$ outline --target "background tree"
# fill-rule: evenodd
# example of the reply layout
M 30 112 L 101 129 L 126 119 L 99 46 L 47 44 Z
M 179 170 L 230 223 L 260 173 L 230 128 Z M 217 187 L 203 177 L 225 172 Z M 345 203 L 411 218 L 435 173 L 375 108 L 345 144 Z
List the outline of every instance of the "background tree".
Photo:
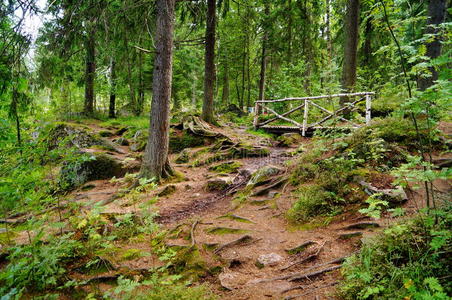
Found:
M 172 68 L 174 18 L 175 0 L 157 0 L 156 5 L 157 16 L 155 38 L 157 52 L 155 56 L 153 79 L 153 92 L 149 133 L 149 137 L 142 163 L 141 172 L 141 176 L 147 178 L 156 178 L 157 180 L 171 176 L 173 172 L 169 163 L 168 157 L 169 137 L 170 104 L 171 96 Z
M 213 105 L 214 99 L 214 93 L 216 77 L 215 64 L 215 46 L 216 38 L 215 40 L 216 30 L 216 0 L 207 0 L 207 18 L 206 22 L 205 43 L 205 62 L 204 85 L 204 98 L 202 110 L 202 117 L 206 122 L 212 123 L 215 121 L 214 116 L 214 109 Z

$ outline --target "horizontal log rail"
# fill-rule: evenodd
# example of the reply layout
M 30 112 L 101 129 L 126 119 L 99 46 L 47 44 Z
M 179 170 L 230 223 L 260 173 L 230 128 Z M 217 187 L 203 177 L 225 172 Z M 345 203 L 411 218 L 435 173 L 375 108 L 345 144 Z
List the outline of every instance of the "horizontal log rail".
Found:
M 327 127 L 320 127 L 318 126 L 333 118 L 336 118 L 352 125 L 352 128 L 358 128 L 362 126 L 351 121 L 344 116 L 346 112 L 351 112 L 356 110 L 356 104 L 365 100 L 366 102 L 366 110 L 365 112 L 366 124 L 369 124 L 371 119 L 371 97 L 376 94 L 373 92 L 361 92 L 357 93 L 347 93 L 328 95 L 305 97 L 296 97 L 271 100 L 257 100 L 255 103 L 255 114 L 253 124 L 255 129 L 268 127 L 267 124 L 278 120 L 282 120 L 294 124 L 301 132 L 304 137 L 308 130 Z M 360 95 L 360 99 L 346 103 L 341 107 L 334 111 L 330 111 L 312 100 L 325 99 L 329 99 L 341 97 L 356 97 Z M 278 113 L 273 109 L 269 108 L 267 104 L 282 102 L 286 102 L 287 101 L 303 101 L 303 103 L 283 113 Z M 309 109 L 311 106 L 316 108 L 329 115 L 322 118 L 321 120 L 308 124 Z M 302 124 L 294 120 L 287 117 L 294 112 L 303 109 L 303 120 Z M 266 111 L 276 116 L 263 122 L 259 122 L 259 113 L 264 111 Z

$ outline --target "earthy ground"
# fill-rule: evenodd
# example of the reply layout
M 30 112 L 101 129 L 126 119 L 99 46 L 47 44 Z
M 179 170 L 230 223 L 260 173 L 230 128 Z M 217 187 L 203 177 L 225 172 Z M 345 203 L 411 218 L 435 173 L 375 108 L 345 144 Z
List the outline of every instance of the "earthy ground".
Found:
M 349 256 L 359 248 L 362 239 L 372 235 L 393 220 L 387 214 L 376 222 L 356 212 L 356 208 L 330 219 L 320 219 L 314 225 L 295 228 L 286 221 L 285 213 L 296 199 L 289 184 L 284 184 L 270 191 L 269 195 L 249 197 L 242 201 L 237 200 L 237 194 L 226 191 L 208 192 L 205 188 L 207 180 L 217 175 L 208 170 L 209 166 L 193 167 L 189 164 L 175 164 L 176 155 L 171 155 L 172 165 L 181 176 L 152 191 L 146 192 L 136 199 L 112 197 L 125 185 L 122 181 L 102 180 L 90 182 L 84 185 L 93 187 L 88 190 L 77 190 L 68 195 L 67 201 L 76 201 L 83 204 L 81 211 L 89 211 L 94 203 L 107 203 L 102 210 L 105 215 L 130 213 L 141 214 L 141 204 L 150 200 L 168 185 L 174 185 L 176 189 L 174 193 L 159 198 L 152 209 L 159 212 L 158 223 L 169 230 L 179 227 L 190 234 L 190 239 L 176 237 L 165 242 L 172 245 L 187 246 L 196 245 L 200 250 L 201 257 L 211 266 L 223 266 L 222 271 L 204 279 L 222 299 L 334 299 L 335 286 L 341 279 L 339 266 L 343 258 Z M 217 129 L 237 142 L 242 141 L 269 148 L 272 154 L 268 157 L 236 159 L 242 163 L 239 173 L 231 175 L 239 190 L 245 187 L 246 181 L 243 173 L 252 173 L 262 166 L 271 165 L 281 168 L 285 172 L 292 148 L 274 147 L 268 139 L 247 133 L 245 129 L 226 126 Z M 144 269 L 162 264 L 154 255 L 117 262 L 113 269 L 129 268 L 135 270 Z M 133 249 L 151 253 L 150 245 L 145 241 L 132 239 L 126 243 L 117 242 L 116 246 L 124 250 Z M 139 165 L 136 155 L 126 146 L 119 146 L 120 153 L 110 153 L 118 159 Z M 421 196 L 412 195 L 404 207 L 413 209 L 421 205 L 417 201 Z M 305 243 L 305 249 L 296 255 L 286 251 Z M 71 277 L 86 280 L 93 277 L 73 271 Z M 265 266 L 256 263 L 265 256 L 275 262 Z M 442 182 L 437 187 L 443 192 L 450 192 L 450 184 Z M 109 270 L 97 276 L 117 276 L 117 271 Z M 88 125 L 95 131 L 105 130 L 97 124 Z M 331 268 L 331 271 L 309 276 L 304 275 Z M 387 178 L 380 181 L 381 187 L 387 186 Z M 17 240 L 27 242 L 27 236 L 19 236 Z M 361 225 L 354 228 L 346 228 L 357 223 Z M 107 137 L 110 142 L 118 136 Z M 213 246 L 217 246 L 216 251 L 211 250 Z M 307 138 L 303 143 L 311 142 Z M 101 289 L 109 286 L 104 284 Z

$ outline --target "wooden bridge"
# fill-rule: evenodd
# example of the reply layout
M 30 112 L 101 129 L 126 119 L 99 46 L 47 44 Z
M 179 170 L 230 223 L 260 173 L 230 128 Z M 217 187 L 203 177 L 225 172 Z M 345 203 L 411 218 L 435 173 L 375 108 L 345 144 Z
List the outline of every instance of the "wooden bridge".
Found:
M 290 132 L 299 132 L 304 136 L 311 135 L 316 129 L 339 128 L 358 128 L 370 123 L 371 117 L 371 102 L 375 92 L 361 92 L 357 93 L 346 93 L 320 96 L 287 98 L 271 100 L 259 100 L 255 102 L 255 115 L 253 124 L 255 129 L 263 129 L 268 132 L 279 134 Z M 358 110 L 357 104 L 365 100 L 365 118 L 363 121 L 357 120 L 359 123 L 349 117 L 353 111 Z M 347 97 L 349 102 L 345 103 L 331 110 L 324 107 L 319 104 L 321 99 L 325 99 L 334 106 L 334 98 Z M 298 105 L 283 113 L 276 112 L 276 110 L 269 107 L 270 104 L 280 104 L 284 102 L 292 106 L 294 102 Z M 302 122 L 287 117 L 297 111 L 302 111 Z M 329 120 L 340 120 L 342 123 L 334 127 L 322 125 Z M 268 125 L 277 121 L 281 121 L 291 124 L 295 126 L 279 125 Z M 264 114 L 268 116 L 274 115 L 273 117 L 262 121 L 259 117 Z M 312 113 L 313 109 L 317 110 L 319 114 L 313 118 Z M 310 118 L 312 123 L 307 123 Z

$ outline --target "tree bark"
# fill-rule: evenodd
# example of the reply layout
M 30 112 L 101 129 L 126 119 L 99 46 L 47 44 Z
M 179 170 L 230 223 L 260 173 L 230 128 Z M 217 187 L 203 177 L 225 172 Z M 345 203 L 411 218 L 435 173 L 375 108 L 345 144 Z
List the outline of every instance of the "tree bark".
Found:
M 140 177 L 160 179 L 171 176 L 173 173 L 168 159 L 170 106 L 172 77 L 172 64 L 173 42 L 175 0 L 157 0 L 156 5 L 157 14 L 155 39 L 156 49 L 153 76 L 153 93 L 151 111 L 151 116 L 148 141 L 141 168 Z
M 86 53 L 86 60 L 85 65 L 86 63 L 85 74 L 85 94 L 84 113 L 91 116 L 94 112 L 94 100 L 95 96 L 94 91 L 94 83 L 96 67 L 95 60 L 95 30 L 93 29 L 88 32 L 88 37 L 87 35 L 85 43 Z
M 437 34 L 439 29 L 435 28 L 440 24 L 444 22 L 445 17 L 446 13 L 446 0 L 430 0 L 428 8 L 428 18 L 427 23 L 426 34 Z M 434 67 L 428 67 L 429 71 L 432 75 L 428 77 L 420 77 L 418 80 L 418 88 L 422 91 L 433 85 L 438 78 L 438 74 Z M 439 39 L 435 36 L 432 41 L 426 44 L 426 56 L 432 59 L 437 58 L 441 53 L 441 44 Z
M 202 119 L 209 123 L 214 123 L 214 112 L 213 103 L 215 83 L 216 78 L 215 69 L 215 38 L 216 16 L 216 0 L 207 0 L 207 21 L 205 37 L 205 66 L 204 89 L 204 98 L 202 112 Z
M 343 92 L 348 93 L 352 91 L 355 85 L 356 81 L 357 57 L 357 53 L 359 33 L 359 0 L 348 0 L 346 10 L 345 31 L 344 55 L 344 59 L 342 73 L 342 81 L 341 83 Z M 348 97 L 341 97 L 340 101 L 341 105 L 345 104 L 349 101 Z M 344 115 L 348 115 L 347 113 Z
M 116 116 L 115 110 L 116 104 L 116 63 L 114 59 L 111 59 L 110 74 L 110 87 L 109 108 L 109 118 L 115 118 Z

